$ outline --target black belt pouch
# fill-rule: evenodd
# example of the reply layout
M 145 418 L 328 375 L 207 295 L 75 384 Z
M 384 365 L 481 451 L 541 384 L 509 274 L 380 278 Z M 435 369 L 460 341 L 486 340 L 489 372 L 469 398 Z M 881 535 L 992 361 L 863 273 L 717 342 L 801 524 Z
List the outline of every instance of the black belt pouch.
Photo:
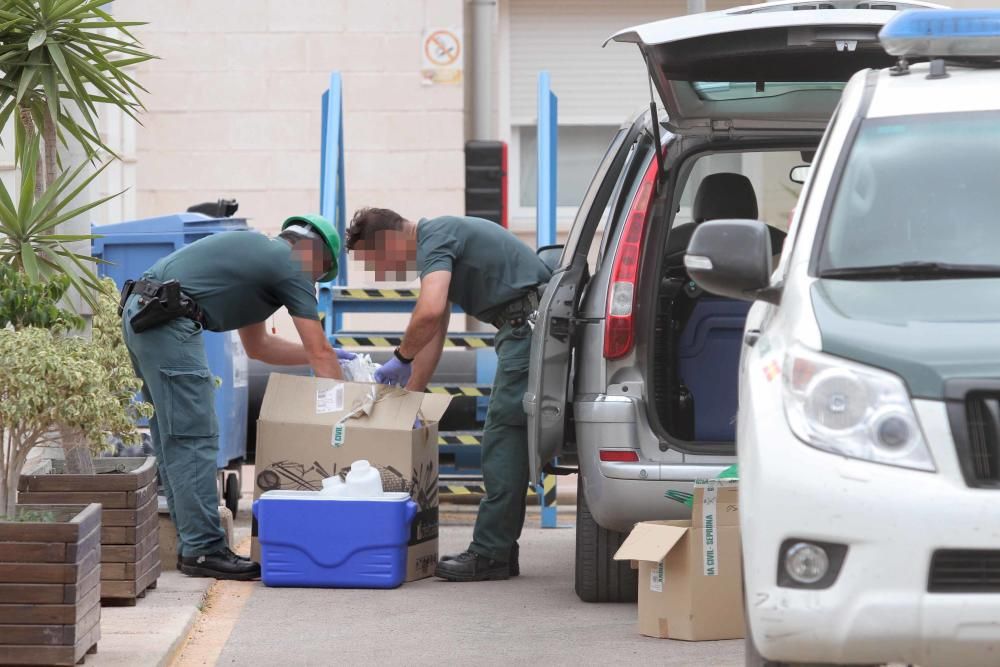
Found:
M 161 284 L 154 298 L 144 297 L 145 305 L 129 320 L 134 333 L 141 333 L 145 331 L 162 325 L 179 317 L 186 316 L 187 309 L 182 307 L 180 285 L 175 279 Z

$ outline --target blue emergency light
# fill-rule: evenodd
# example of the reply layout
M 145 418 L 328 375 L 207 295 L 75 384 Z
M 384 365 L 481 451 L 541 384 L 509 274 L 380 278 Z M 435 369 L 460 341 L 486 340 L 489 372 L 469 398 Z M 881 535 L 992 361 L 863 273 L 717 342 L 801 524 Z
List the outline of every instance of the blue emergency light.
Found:
M 905 11 L 887 23 L 880 31 L 879 38 L 887 53 L 894 56 L 910 58 L 977 57 L 989 57 L 1000 58 L 1000 10 L 947 10 L 924 9 Z

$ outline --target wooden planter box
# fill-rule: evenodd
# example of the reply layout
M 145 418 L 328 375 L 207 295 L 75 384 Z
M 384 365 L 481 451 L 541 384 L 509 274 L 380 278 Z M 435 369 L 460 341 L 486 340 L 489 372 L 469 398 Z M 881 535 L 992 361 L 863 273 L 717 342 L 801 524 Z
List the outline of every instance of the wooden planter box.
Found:
M 140 458 L 101 458 L 94 461 L 97 475 L 76 475 L 55 473 L 22 475 L 19 482 L 19 502 L 39 504 L 101 503 L 103 510 L 101 537 L 102 550 L 101 599 L 107 604 L 135 605 L 137 598 L 144 596 L 147 589 L 154 589 L 161 570 L 157 508 L 156 465 L 154 457 Z
M 0 521 L 0 665 L 42 664 L 47 665 L 76 665 L 89 653 L 96 653 L 100 633 L 101 507 L 95 503 L 84 506 L 19 505 L 16 512 L 36 511 L 52 515 L 52 521 Z

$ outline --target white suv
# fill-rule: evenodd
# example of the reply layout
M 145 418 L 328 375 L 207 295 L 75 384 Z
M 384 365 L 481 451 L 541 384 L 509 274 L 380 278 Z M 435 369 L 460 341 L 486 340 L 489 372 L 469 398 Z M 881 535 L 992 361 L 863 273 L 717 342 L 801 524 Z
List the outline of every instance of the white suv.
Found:
M 704 290 L 756 302 L 748 315 L 741 361 L 737 443 L 739 458 L 749 664 L 897 662 L 955 666 L 1000 665 L 1000 171 L 1000 11 L 927 10 L 899 14 L 879 35 L 887 51 L 901 60 L 894 68 L 860 71 L 850 80 L 811 168 L 777 270 L 772 273 L 769 235 L 760 221 L 730 220 L 705 223 L 693 235 L 685 260 L 690 275 Z

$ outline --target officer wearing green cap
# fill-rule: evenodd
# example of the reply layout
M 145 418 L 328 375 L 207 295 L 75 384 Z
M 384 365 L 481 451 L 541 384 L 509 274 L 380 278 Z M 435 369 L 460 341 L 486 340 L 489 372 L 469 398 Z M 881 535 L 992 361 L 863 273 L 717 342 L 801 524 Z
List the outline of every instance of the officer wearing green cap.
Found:
M 143 395 L 155 408 L 156 416 L 151 420 L 152 440 L 169 509 L 178 533 L 178 568 L 187 575 L 249 581 L 260 576 L 259 564 L 230 552 L 219 520 L 216 475 L 218 448 L 218 426 L 214 408 L 214 379 L 208 367 L 201 331 L 237 331 L 249 357 L 274 365 L 310 365 L 318 377 L 342 378 L 338 357 L 353 357 L 330 346 L 319 320 L 314 282 L 336 277 L 341 240 L 331 222 L 313 214 L 286 219 L 277 239 L 250 231 L 227 232 L 203 238 L 159 260 L 137 281 L 128 281 L 123 289 L 121 306 L 125 339 L 137 375 L 143 380 Z M 289 310 L 301 341 L 289 341 L 268 333 L 264 322 L 282 306 Z

